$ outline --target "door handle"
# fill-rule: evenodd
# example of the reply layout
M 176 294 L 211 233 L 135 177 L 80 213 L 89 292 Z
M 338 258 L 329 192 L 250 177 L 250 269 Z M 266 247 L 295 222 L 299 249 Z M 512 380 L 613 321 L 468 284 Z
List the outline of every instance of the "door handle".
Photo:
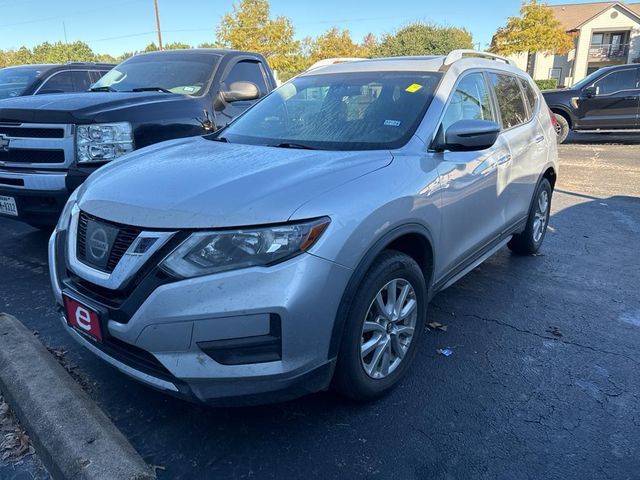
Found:
M 623 100 L 638 100 L 639 98 L 639 96 L 628 96 L 623 98 L 625 99 Z
M 509 154 L 507 154 L 497 160 L 496 165 L 504 165 L 510 163 L 512 159 L 512 156 Z
M 539 144 L 544 142 L 545 138 L 543 135 L 539 135 L 541 136 L 538 136 L 534 139 L 535 143 Z

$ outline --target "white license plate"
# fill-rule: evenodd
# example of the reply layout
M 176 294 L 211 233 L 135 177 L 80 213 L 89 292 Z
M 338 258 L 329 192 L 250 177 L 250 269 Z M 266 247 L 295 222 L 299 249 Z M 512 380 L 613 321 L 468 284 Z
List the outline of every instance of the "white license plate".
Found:
M 18 216 L 18 212 L 16 203 L 13 197 L 4 196 L 0 196 L 0 214 L 4 214 L 14 216 Z

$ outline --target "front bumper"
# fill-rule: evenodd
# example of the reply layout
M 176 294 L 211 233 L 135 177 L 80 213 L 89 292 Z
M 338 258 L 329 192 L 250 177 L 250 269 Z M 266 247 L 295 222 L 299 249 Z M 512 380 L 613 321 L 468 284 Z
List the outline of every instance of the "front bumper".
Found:
M 56 298 L 62 312 L 62 295 L 65 291 L 104 313 L 104 343 L 100 344 L 89 339 L 69 326 L 63 316 L 63 324 L 77 341 L 126 374 L 152 387 L 183 398 L 216 404 L 263 403 L 297 397 L 326 388 L 331 380 L 335 359 L 327 358 L 334 322 L 342 295 L 352 270 L 309 254 L 304 254 L 288 261 L 268 268 L 250 268 L 186 280 L 165 279 L 157 284 L 158 269 L 153 269 L 142 279 L 136 280 L 137 286 L 125 293 L 113 291 L 112 298 L 121 297 L 119 301 L 111 302 L 105 289 L 97 287 L 93 295 L 91 286 L 66 267 L 64 233 L 55 232 L 49 246 L 51 277 Z M 278 342 L 279 358 L 259 350 L 266 337 Z
M 67 200 L 72 192 L 87 178 L 90 172 L 75 172 L 18 170 L 0 169 L 0 195 L 15 198 L 19 217 L 0 215 L 4 218 L 16 219 L 36 226 L 55 226 Z

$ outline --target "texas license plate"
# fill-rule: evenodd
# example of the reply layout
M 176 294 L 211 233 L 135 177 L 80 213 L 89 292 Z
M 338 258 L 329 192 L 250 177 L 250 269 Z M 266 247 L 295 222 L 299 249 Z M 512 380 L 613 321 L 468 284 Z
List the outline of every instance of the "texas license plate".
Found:
M 18 216 L 18 212 L 16 203 L 13 197 L 4 196 L 0 196 L 0 214 L 4 214 L 14 216 Z
M 67 321 L 73 328 L 99 342 L 102 342 L 102 335 L 99 315 L 96 311 L 69 297 L 64 296 L 65 309 L 66 309 Z

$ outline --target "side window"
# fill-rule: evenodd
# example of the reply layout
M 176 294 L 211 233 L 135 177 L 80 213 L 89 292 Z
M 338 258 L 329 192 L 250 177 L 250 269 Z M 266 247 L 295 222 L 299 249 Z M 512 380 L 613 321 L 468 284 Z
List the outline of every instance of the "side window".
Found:
M 596 90 L 596 95 L 605 95 L 615 93 L 619 91 L 636 89 L 638 86 L 637 69 L 625 69 L 608 74 L 594 83 Z
M 528 104 L 532 113 L 536 110 L 538 102 L 538 97 L 537 93 L 527 80 L 519 78 L 521 85 L 527 99 Z
M 490 81 L 495 91 L 501 115 L 503 128 L 508 129 L 524 123 L 528 120 L 527 110 L 525 106 L 524 99 L 519 83 L 516 77 L 509 75 L 490 73 L 489 76 Z
M 267 95 L 268 89 L 263 69 L 259 62 L 244 60 L 239 62 L 234 66 L 232 68 L 225 80 L 227 88 L 236 81 L 248 81 L 253 83 L 257 86 L 261 96 Z
M 74 92 L 74 85 L 72 76 L 72 72 L 67 71 L 55 74 L 43 83 L 43 84 L 37 94 L 59 93 Z
M 74 86 L 74 91 L 79 92 L 85 91 L 89 89 L 92 83 L 89 71 L 76 70 L 71 72 L 72 77 Z
M 90 72 L 91 76 L 91 80 L 92 84 L 96 82 L 102 78 L 108 71 L 109 70 L 95 70 Z
M 484 77 L 481 73 L 473 73 L 464 77 L 458 84 L 452 95 L 448 106 L 443 118 L 442 125 L 445 131 L 454 123 L 460 120 L 484 120 L 495 121 L 496 117 L 493 110 L 489 92 Z

